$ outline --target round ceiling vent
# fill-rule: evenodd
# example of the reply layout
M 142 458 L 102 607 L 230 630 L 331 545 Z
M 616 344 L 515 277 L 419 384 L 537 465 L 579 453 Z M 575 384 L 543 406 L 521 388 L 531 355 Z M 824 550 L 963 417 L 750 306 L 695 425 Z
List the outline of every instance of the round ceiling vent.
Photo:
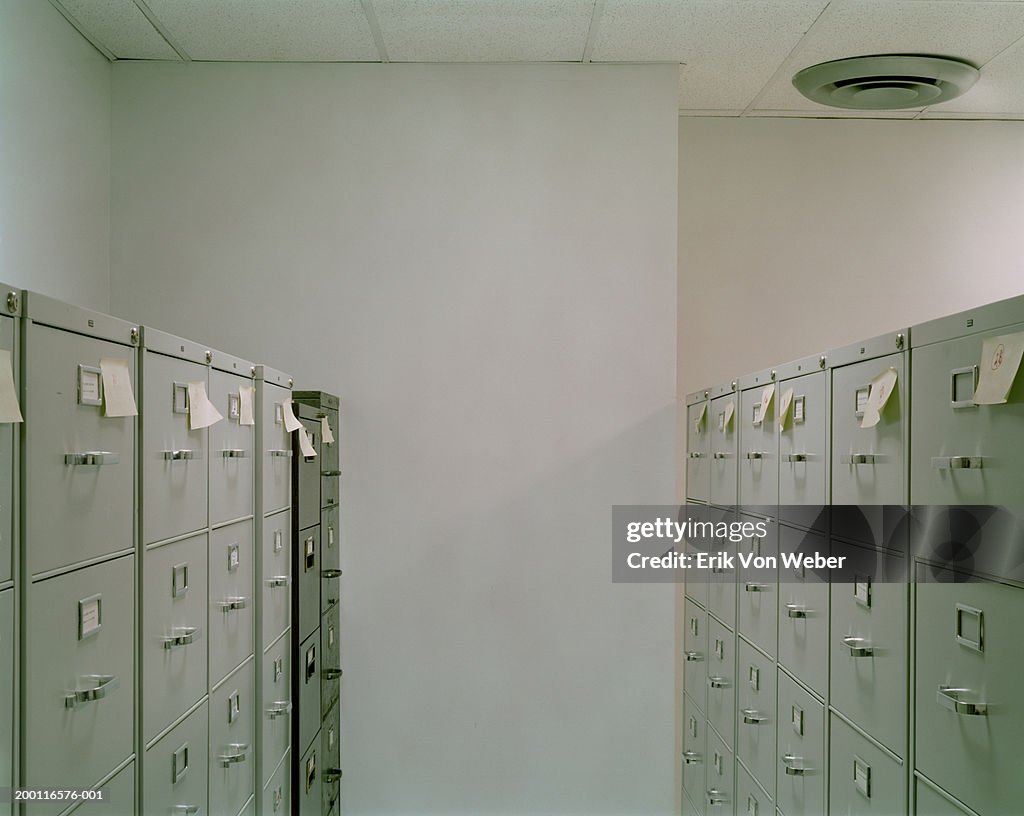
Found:
M 950 58 L 908 55 L 877 55 L 841 59 L 811 66 L 800 71 L 792 78 L 793 85 L 806 97 L 823 105 L 856 110 L 888 110 L 920 107 L 940 103 L 959 96 L 971 88 L 979 76 L 979 71 L 970 64 Z

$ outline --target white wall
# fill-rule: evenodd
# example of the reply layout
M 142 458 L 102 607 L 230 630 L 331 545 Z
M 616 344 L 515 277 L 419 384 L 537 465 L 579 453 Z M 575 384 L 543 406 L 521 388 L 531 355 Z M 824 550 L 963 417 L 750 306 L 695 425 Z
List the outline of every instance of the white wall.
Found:
M 102 311 L 109 307 L 110 65 L 49 3 L 41 0 L 1 0 L 0 5 L 0 281 L 38 291 Z
M 673 486 L 676 274 L 677 71 L 674 67 L 170 65 L 116 64 L 114 68 L 112 298 L 114 311 L 289 370 L 300 384 L 338 392 L 343 400 L 344 807 L 348 814 L 666 814 L 674 803 L 673 587 L 610 584 L 610 512 L 612 503 L 672 501 Z

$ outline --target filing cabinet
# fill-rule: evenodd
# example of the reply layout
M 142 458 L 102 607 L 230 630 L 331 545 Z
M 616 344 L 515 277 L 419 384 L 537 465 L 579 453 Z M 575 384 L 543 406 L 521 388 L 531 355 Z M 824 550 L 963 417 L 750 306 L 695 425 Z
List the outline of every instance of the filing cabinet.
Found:
M 255 369 L 251 363 L 215 351 L 210 372 L 210 399 L 224 418 L 210 427 L 210 507 L 211 525 L 216 525 L 252 516 L 254 511 L 254 477 L 253 458 L 255 437 L 253 425 L 243 424 L 242 399 L 251 399 Z M 240 389 L 246 389 L 247 394 L 242 394 Z
M 737 683 L 738 729 L 736 754 L 751 773 L 767 791 L 774 792 L 775 780 L 775 759 L 777 719 L 775 686 L 776 682 L 774 662 L 741 639 L 738 643 Z M 746 800 L 740 797 L 738 804 L 741 808 Z
M 736 813 L 742 816 L 773 816 L 774 812 L 773 799 L 755 780 L 740 761 L 737 765 L 736 772 Z
M 143 771 L 142 810 L 144 814 L 207 814 L 209 753 L 208 748 L 209 704 L 205 701 L 146 751 Z
M 745 511 L 755 515 L 776 515 L 779 501 L 778 483 L 779 471 L 779 437 L 776 413 L 779 398 L 774 369 L 741 378 L 737 422 L 740 438 L 738 501 Z
M 710 416 L 709 390 L 701 390 L 686 396 L 687 437 L 688 443 L 686 454 L 686 496 L 688 500 L 707 503 L 710 499 L 710 457 L 711 453 L 710 438 L 715 428 Z
M 735 701 L 736 639 L 733 632 L 711 617 L 709 623 L 709 651 L 707 663 L 707 721 L 731 747 L 733 743 L 733 734 L 735 723 Z
M 142 667 L 142 740 L 145 745 L 206 696 L 207 691 L 207 578 L 206 569 L 208 536 L 204 533 L 148 549 L 144 553 L 141 655 Z
M 0 672 L 0 787 L 9 787 L 13 785 L 15 738 L 14 722 L 15 712 L 15 655 L 14 592 L 12 588 L 0 592 L 0 666 L 4 667 Z M 0 803 L 0 814 L 7 816 L 11 813 L 10 803 Z
M 15 524 L 15 508 L 18 497 L 16 492 L 17 478 L 16 440 L 18 435 L 16 423 L 0 423 L 0 588 L 14 579 L 14 543 L 17 539 Z M 21 297 L 18 292 L 0 284 L 0 291 L 5 290 L 6 312 L 0 315 L 0 351 L 9 353 L 11 370 L 16 391 L 20 384 L 19 358 L 20 354 L 20 316 Z
M 734 755 L 718 734 L 709 729 L 707 743 L 707 760 L 705 764 L 706 796 L 705 800 L 706 816 L 717 816 L 734 813 L 735 792 L 734 787 L 735 776 Z
M 889 816 L 908 812 L 906 768 L 899 760 L 858 732 L 840 717 L 832 713 L 830 730 L 829 791 L 829 812 L 854 816 Z
M 340 765 L 340 743 L 338 710 L 335 705 L 325 716 L 321 730 L 321 752 L 323 767 L 322 775 L 323 813 L 327 816 L 338 813 L 340 809 L 340 803 L 342 772 Z
M 297 625 L 297 639 L 305 640 L 319 625 L 321 604 L 320 593 L 322 579 L 320 561 L 320 530 L 319 525 L 300 531 L 296 555 L 292 565 L 296 578 L 295 585 L 296 593 L 293 599 L 293 606 L 298 606 L 295 618 Z
M 104 800 L 83 801 L 64 811 L 63 816 L 133 816 L 137 813 L 136 806 L 135 767 L 134 762 L 130 762 L 109 777 L 99 782 L 98 787 L 104 790 Z M 25 806 L 25 813 L 32 815 L 44 812 L 34 806 Z
M 921 778 L 916 778 L 915 783 L 916 806 L 914 812 L 918 816 L 980 816 L 954 800 Z
M 253 520 L 246 520 L 213 530 L 210 535 L 209 570 L 210 686 L 215 685 L 253 652 Z
M 708 655 L 708 617 L 706 612 L 690 599 L 685 599 L 684 604 L 683 663 L 683 678 L 685 691 L 702 713 L 705 709 L 707 693 Z
M 297 773 L 298 790 L 294 792 L 293 798 L 296 802 L 295 816 L 322 816 L 322 784 L 321 779 L 320 746 L 318 741 L 308 747 L 302 756 L 297 766 Z
M 209 761 L 209 809 L 211 814 L 238 814 L 254 793 L 256 772 L 253 753 L 254 735 L 254 662 L 249 660 L 210 694 Z
M 737 590 L 739 611 L 738 624 L 740 634 L 772 658 L 776 655 L 778 641 L 777 608 L 779 588 L 776 571 L 769 569 L 744 568 L 737 562 L 739 584 Z M 745 537 L 738 546 L 742 552 L 757 557 L 778 557 L 779 526 L 774 523 L 767 523 L 767 536 Z M 756 522 L 755 518 L 751 517 L 740 520 Z
M 317 628 L 299 647 L 297 667 L 293 665 L 293 682 L 295 690 L 295 698 L 298 710 L 293 718 L 293 723 L 297 724 L 295 740 L 300 750 L 308 748 L 319 731 L 321 720 L 321 687 L 320 632 Z
M 261 785 L 267 785 L 290 744 L 292 706 L 291 683 L 291 641 L 287 635 L 282 635 L 277 642 L 270 646 L 263 661 L 262 694 L 261 714 L 263 721 L 261 744 L 262 764 Z
M 706 790 L 705 785 L 705 770 L 704 765 L 707 742 L 706 721 L 701 710 L 688 696 L 684 694 L 683 707 L 683 718 L 684 728 L 683 737 L 682 770 L 683 790 L 690 801 L 696 814 L 703 816 L 705 809 Z
M 338 702 L 342 677 L 340 644 L 340 611 L 337 607 L 325 614 L 321 621 L 320 632 L 321 646 L 320 653 L 322 661 L 321 674 L 321 711 L 326 712 Z
M 290 626 L 291 598 L 291 522 L 290 511 L 286 510 L 262 520 L 262 625 L 261 641 L 265 647 L 277 640 Z
M 815 355 L 779 367 L 776 373 L 779 381 L 774 395 L 775 421 L 779 438 L 778 491 L 779 516 L 781 520 L 807 528 L 815 527 L 822 520 L 818 509 L 828 502 L 829 417 L 828 380 L 825 355 Z
M 788 816 L 814 816 L 825 812 L 826 752 L 824 706 L 781 669 L 778 674 L 778 725 L 776 779 L 778 808 Z
M 727 561 L 723 561 L 721 566 L 717 566 L 706 572 L 700 579 L 707 583 L 708 609 L 711 614 L 732 629 L 736 628 L 736 610 L 737 572 L 735 566 L 729 566 Z M 735 511 L 709 507 L 706 511 L 706 519 L 716 525 L 722 523 L 731 524 L 736 521 Z M 716 539 L 712 554 L 723 554 L 728 558 L 735 560 L 737 545 L 732 541 Z
M 262 816 L 284 816 L 291 812 L 291 794 L 290 781 L 291 777 L 290 752 L 286 752 L 270 779 L 263 788 L 262 799 Z
M 341 580 L 342 576 L 341 563 L 340 510 L 337 505 L 321 511 L 320 535 L 321 581 L 320 595 L 321 615 L 340 608 Z
M 824 656 L 828 654 L 829 618 L 829 571 L 801 567 L 794 569 L 780 565 L 778 591 L 778 660 L 794 676 L 820 696 L 825 697 L 828 691 L 828 663 Z M 799 552 L 811 557 L 815 552 L 828 555 L 829 550 L 827 539 L 818 533 L 779 526 L 780 550 L 787 552 Z
M 739 419 L 737 385 L 735 381 L 728 384 L 718 386 L 712 390 L 713 398 L 710 404 L 710 414 L 709 421 L 712 425 L 709 443 L 711 452 L 710 471 L 710 503 L 723 507 L 735 506 L 737 502 Z

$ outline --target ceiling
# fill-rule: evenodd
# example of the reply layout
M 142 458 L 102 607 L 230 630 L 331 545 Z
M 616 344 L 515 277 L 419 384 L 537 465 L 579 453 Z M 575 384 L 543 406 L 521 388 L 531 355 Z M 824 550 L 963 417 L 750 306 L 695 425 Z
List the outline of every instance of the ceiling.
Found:
M 1024 0 L 50 0 L 77 29 L 111 60 L 405 63 L 460 62 L 678 63 L 680 115 L 916 118 L 1024 119 Z M 938 106 L 891 112 L 855 112 L 824 107 L 802 97 L 791 85 L 791 75 L 810 64 L 842 57 L 881 53 L 937 54 L 966 60 L 982 70 L 980 80 L 966 95 Z

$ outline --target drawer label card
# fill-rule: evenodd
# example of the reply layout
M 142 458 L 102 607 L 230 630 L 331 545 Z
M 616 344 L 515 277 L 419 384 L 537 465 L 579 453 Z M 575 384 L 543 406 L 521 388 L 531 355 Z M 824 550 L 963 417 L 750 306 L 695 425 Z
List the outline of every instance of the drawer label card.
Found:
M 240 552 L 239 545 L 236 543 L 228 546 L 228 568 L 229 572 L 236 571 L 240 564 Z
M 856 757 L 854 759 L 854 771 L 853 775 L 855 788 L 866 798 L 870 798 L 870 767 L 866 762 Z
M 80 364 L 78 368 L 78 405 L 102 406 L 102 376 L 99 368 Z
M 187 383 L 189 404 L 190 429 L 195 430 L 208 427 L 223 419 L 222 415 L 208 398 L 205 383 L 201 381 Z
M 898 372 L 896 368 L 890 367 L 874 378 L 869 385 L 869 392 L 864 406 L 860 424 L 861 429 L 875 427 L 881 419 L 881 413 L 896 387 Z
M 0 349 L 0 423 L 19 423 L 24 421 L 20 409 L 17 392 L 14 381 L 10 350 Z
M 804 711 L 795 705 L 791 707 L 791 721 L 794 732 L 800 736 L 804 736 Z
M 240 386 L 238 395 L 240 404 L 240 411 L 239 424 L 243 426 L 255 426 L 254 409 L 254 403 L 255 387 L 251 386 Z
M 283 534 L 281 530 L 275 530 L 273 536 L 273 549 L 274 553 L 280 553 L 283 548 Z
M 100 364 L 103 387 L 104 415 L 108 417 L 121 417 L 136 416 L 138 413 L 132 388 L 128 359 L 116 358 L 102 358 Z
M 793 420 L 794 424 L 802 424 L 805 420 L 805 395 L 801 395 L 794 398 L 793 406 L 792 410 L 793 414 Z
M 98 594 L 78 601 L 78 639 L 82 640 L 99 632 L 102 627 L 102 595 Z
M 983 342 L 981 357 L 978 366 L 979 378 L 972 402 L 976 405 L 1005 404 L 1024 355 L 1024 332 L 987 338 Z
M 228 415 L 229 419 L 239 422 L 241 417 L 240 396 L 238 393 L 228 393 Z
M 854 599 L 860 605 L 867 608 L 871 608 L 871 582 L 870 577 L 857 577 L 854 583 Z
M 188 387 L 187 383 L 179 382 L 174 382 L 172 388 L 172 412 L 178 414 L 188 414 L 189 409 L 188 394 Z

